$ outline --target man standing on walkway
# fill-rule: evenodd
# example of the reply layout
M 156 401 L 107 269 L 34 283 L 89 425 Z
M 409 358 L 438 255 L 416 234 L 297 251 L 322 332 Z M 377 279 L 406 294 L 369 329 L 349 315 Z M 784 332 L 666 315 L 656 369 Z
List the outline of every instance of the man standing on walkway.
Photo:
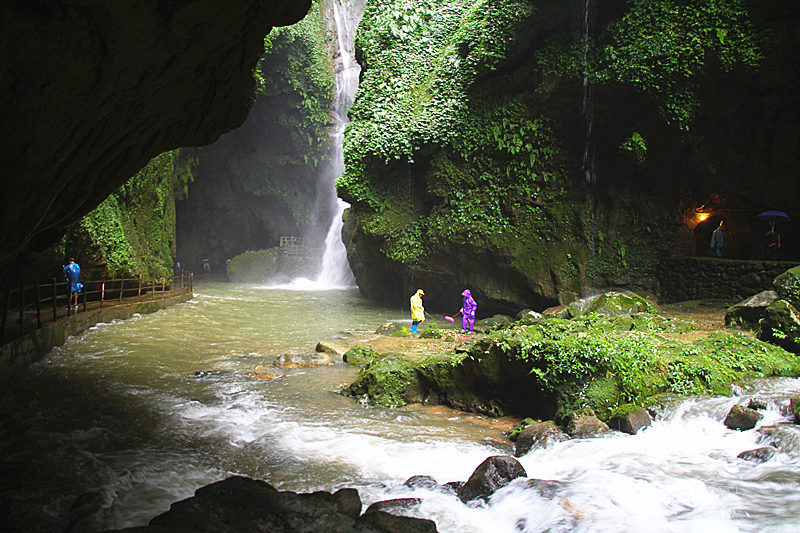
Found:
M 74 258 L 70 258 L 67 265 L 63 268 L 63 272 L 69 285 L 70 296 L 68 302 L 68 308 L 72 306 L 74 311 L 77 312 L 78 308 L 78 295 L 82 289 L 82 285 L 79 281 L 80 269 L 79 265 L 75 262 Z

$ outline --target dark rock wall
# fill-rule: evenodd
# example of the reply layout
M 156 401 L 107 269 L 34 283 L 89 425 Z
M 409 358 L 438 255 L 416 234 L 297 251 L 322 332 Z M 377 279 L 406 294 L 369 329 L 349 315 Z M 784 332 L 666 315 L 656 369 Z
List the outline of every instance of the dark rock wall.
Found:
M 0 136 L 3 193 L 0 197 L 0 266 L 8 263 L 26 249 L 42 250 L 56 241 L 67 226 L 95 207 L 153 157 L 174 147 L 207 144 L 243 122 L 250 108 L 254 85 L 252 70 L 263 50 L 263 38 L 273 26 L 294 23 L 308 11 L 310 0 L 292 1 L 282 0 L 223 3 L 212 0 L 126 0 L 114 1 L 3 1 L 0 23 L 0 115 L 3 121 Z
M 697 257 L 666 258 L 659 263 L 657 274 L 661 289 L 661 299 L 664 303 L 710 298 L 733 300 L 741 300 L 763 291 L 773 289 L 773 279 L 798 264 L 790 262 L 743 260 L 731 260 Z

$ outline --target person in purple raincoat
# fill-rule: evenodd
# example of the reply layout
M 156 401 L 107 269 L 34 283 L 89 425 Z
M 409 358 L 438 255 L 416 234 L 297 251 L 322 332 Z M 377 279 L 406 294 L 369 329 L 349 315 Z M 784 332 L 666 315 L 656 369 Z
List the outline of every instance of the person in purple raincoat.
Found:
M 466 289 L 461 294 L 463 298 L 463 303 L 460 311 L 462 315 L 462 333 L 468 332 L 472 334 L 475 320 L 475 315 L 477 308 L 477 304 L 471 294 L 470 290 Z

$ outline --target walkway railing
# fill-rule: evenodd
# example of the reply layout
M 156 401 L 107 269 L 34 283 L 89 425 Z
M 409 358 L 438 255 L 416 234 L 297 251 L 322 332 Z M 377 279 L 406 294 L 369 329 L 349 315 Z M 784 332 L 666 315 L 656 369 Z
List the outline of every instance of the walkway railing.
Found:
M 193 273 L 183 271 L 176 276 L 147 279 L 141 277 L 83 281 L 83 290 L 78 295 L 78 310 L 74 309 L 70 283 L 52 278 L 51 283 L 27 285 L 21 283 L 15 286 L 6 283 L 0 289 L 0 310 L 0 345 L 22 335 L 28 331 L 41 328 L 44 323 L 56 320 L 92 308 L 100 308 L 128 303 L 134 298 L 143 301 L 165 298 L 191 292 L 193 288 Z

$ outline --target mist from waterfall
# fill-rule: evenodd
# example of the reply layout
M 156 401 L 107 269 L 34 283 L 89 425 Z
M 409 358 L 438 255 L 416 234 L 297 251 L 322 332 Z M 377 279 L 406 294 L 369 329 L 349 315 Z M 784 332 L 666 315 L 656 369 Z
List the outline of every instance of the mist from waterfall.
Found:
M 324 251 L 320 271 L 315 282 L 327 286 L 355 286 L 355 280 L 347 260 L 346 250 L 341 238 L 343 212 L 350 205 L 336 197 L 335 180 L 344 172 L 343 144 L 344 130 L 348 121 L 347 112 L 353 101 L 358 85 L 360 67 L 355 60 L 354 43 L 355 32 L 364 10 L 364 0 L 332 0 L 325 5 L 326 21 L 331 32 L 335 35 L 333 55 L 334 60 L 335 94 L 332 109 L 333 126 L 330 134 L 331 140 L 331 163 L 330 172 L 326 172 L 325 181 L 320 183 L 320 201 L 333 206 L 333 217 L 328 228 L 324 243 Z

